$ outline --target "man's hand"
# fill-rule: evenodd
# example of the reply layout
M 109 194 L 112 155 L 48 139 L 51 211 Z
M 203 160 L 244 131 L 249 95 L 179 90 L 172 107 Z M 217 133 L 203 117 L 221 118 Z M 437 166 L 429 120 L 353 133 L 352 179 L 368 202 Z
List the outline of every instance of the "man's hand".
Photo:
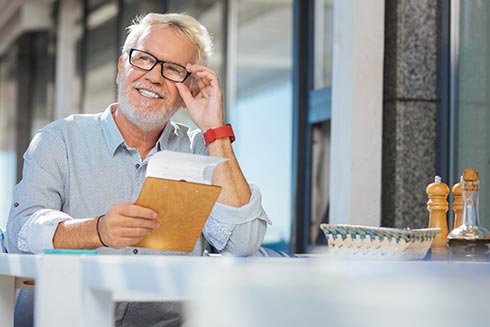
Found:
M 191 73 L 198 86 L 190 91 L 186 84 L 181 83 L 177 83 L 176 86 L 184 102 L 190 117 L 204 134 L 208 129 L 223 126 L 223 116 L 222 93 L 217 74 L 209 68 L 203 66 L 187 64 L 186 69 Z M 207 145 L 208 155 L 226 158 L 229 160 L 217 166 L 213 178 L 213 184 L 222 186 L 222 190 L 218 198 L 218 202 L 230 206 L 239 207 L 249 202 L 251 194 L 248 184 L 240 169 L 232 149 L 231 143 L 229 138 L 221 138 Z
M 191 74 L 197 84 L 195 88 L 191 92 L 185 84 L 177 82 L 176 86 L 184 102 L 190 117 L 197 126 L 204 132 L 211 128 L 215 128 L 219 126 L 223 126 L 222 92 L 219 82 L 217 73 L 210 69 L 204 66 L 187 64 L 186 68 Z
M 101 239 L 97 234 L 97 218 L 90 218 L 66 220 L 58 224 L 58 226 L 53 237 L 53 247 L 67 249 L 95 249 L 102 246 L 100 240 L 106 245 L 115 248 L 121 248 L 135 245 L 147 235 L 161 226 L 157 219 L 157 213 L 150 209 L 139 206 L 133 203 L 120 203 L 112 206 L 107 214 L 100 219 L 98 229 Z
M 106 215 L 102 217 L 99 223 L 99 232 L 101 240 L 107 245 L 114 248 L 122 248 L 135 245 L 154 230 L 160 227 L 160 223 L 157 219 L 157 213 L 150 209 L 131 203 L 123 203 L 119 204 L 114 204 Z

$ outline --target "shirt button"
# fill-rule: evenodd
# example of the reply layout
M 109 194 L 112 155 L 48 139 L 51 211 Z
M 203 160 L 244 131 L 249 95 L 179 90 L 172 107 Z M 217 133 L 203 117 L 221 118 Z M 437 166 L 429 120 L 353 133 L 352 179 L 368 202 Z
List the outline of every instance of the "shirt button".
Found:
M 139 251 L 137 250 L 139 249 L 134 248 L 136 249 L 133 249 L 132 253 L 133 251 L 133 254 L 137 255 Z
M 18 207 L 19 205 L 18 201 L 17 203 L 16 201 L 13 205 L 15 206 L 13 207 Z
M 141 164 L 136 164 L 135 167 L 137 169 L 139 169 L 140 165 Z

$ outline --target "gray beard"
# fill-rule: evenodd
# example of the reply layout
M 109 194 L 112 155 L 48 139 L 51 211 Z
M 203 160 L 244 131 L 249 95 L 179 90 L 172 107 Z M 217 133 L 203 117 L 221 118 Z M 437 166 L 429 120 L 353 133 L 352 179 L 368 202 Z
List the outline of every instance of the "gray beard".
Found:
M 127 99 L 119 89 L 118 92 L 118 102 L 119 108 L 124 116 L 131 122 L 143 131 L 148 132 L 163 128 L 173 115 L 179 108 L 173 108 L 170 110 L 161 110 L 157 112 L 150 112 L 142 110 L 138 110 L 132 107 L 129 103 Z

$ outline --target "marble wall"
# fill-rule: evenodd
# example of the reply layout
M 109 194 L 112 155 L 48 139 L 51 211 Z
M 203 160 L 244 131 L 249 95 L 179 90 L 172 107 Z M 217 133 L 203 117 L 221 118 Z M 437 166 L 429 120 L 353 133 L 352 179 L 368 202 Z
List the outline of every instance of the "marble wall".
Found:
M 428 226 L 428 213 L 426 209 L 427 196 L 425 192 L 426 186 L 432 182 L 435 174 L 436 144 L 436 115 L 438 102 L 437 85 L 438 64 L 437 60 L 438 42 L 438 29 L 440 9 L 436 0 L 385 0 L 385 47 L 384 70 L 382 184 L 382 226 L 419 228 Z

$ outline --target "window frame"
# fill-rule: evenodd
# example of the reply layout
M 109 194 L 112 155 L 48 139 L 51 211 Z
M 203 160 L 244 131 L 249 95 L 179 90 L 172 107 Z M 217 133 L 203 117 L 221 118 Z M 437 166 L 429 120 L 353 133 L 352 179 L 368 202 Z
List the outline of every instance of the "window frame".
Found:
M 314 53 L 314 36 L 315 0 L 294 0 L 293 5 L 293 127 L 293 150 L 292 179 L 293 183 L 292 192 L 293 223 L 291 247 L 293 252 L 301 253 L 308 252 L 313 246 L 309 242 L 311 216 L 312 162 L 312 129 L 314 124 L 331 120 L 331 87 L 314 90 L 313 85 Z

